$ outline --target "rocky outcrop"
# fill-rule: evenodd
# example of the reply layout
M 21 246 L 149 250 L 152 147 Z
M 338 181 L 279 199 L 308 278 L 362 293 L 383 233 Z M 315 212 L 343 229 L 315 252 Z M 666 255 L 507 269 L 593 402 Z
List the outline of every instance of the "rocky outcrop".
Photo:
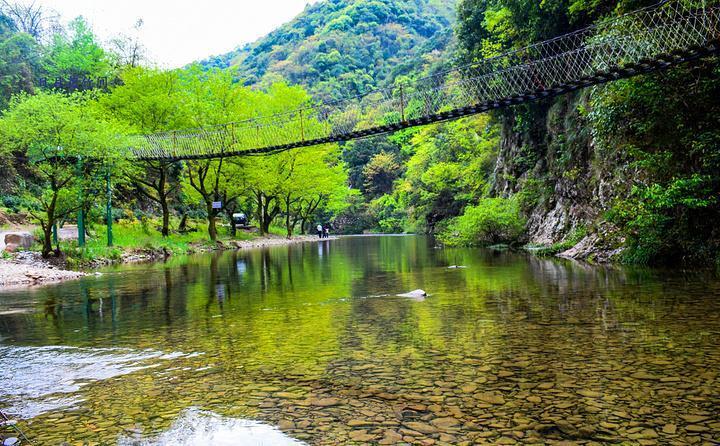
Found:
M 561 249 L 564 257 L 605 261 L 620 253 L 618 239 L 614 228 L 603 220 L 603 215 L 617 196 L 627 191 L 627 167 L 617 160 L 609 159 L 596 148 L 584 114 L 580 110 L 589 108 L 589 92 L 584 91 L 554 99 L 551 103 L 530 105 L 514 108 L 502 117 L 502 139 L 494 173 L 493 194 L 502 197 L 519 196 L 527 219 L 527 243 L 533 246 L 558 246 L 575 245 L 568 249 Z

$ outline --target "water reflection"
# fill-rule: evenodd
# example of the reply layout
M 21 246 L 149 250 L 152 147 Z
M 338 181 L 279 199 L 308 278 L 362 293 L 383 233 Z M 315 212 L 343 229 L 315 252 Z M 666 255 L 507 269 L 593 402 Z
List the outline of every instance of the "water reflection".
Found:
M 236 419 L 255 419 L 278 425 L 295 438 L 314 444 L 421 442 L 539 442 L 573 440 L 604 442 L 719 442 L 718 397 L 720 386 L 716 365 L 720 357 L 720 282 L 712 275 L 600 267 L 501 252 L 467 249 L 436 249 L 431 241 L 416 237 L 361 237 L 277 248 L 213 254 L 159 264 L 124 267 L 96 277 L 52 287 L 0 295 L 0 338 L 6 348 L 81 347 L 90 354 L 101 348 L 123 348 L 135 355 L 146 350 L 203 354 L 166 359 L 144 358 L 153 367 L 95 379 L 65 395 L 77 399 L 67 411 L 54 406 L 31 414 L 27 429 L 48 444 L 89 439 L 105 442 L 164 432 L 191 406 Z M 52 388 L 55 378 L 40 371 L 54 364 L 41 354 L 27 376 Z M 420 302 L 395 295 L 421 287 L 431 296 Z M 0 361 L 13 361 L 16 352 L 0 350 Z M 31 399 L 38 407 L 57 395 L 50 394 Z M 6 385 L 23 389 L 29 384 L 10 380 Z

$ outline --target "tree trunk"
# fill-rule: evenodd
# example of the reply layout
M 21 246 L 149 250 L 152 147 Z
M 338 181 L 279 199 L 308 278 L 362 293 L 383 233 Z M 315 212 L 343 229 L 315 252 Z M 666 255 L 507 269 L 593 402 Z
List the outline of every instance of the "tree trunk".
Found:
M 237 234 L 237 229 L 236 224 L 234 219 L 231 214 L 230 219 L 230 221 L 231 233 L 234 238 Z
M 208 233 L 210 238 L 213 242 L 217 240 L 217 233 L 214 208 L 213 210 L 212 206 L 212 202 L 206 202 L 207 213 L 208 223 Z
M 183 233 L 185 233 L 187 230 L 187 214 L 182 214 L 182 215 L 178 228 L 178 232 Z
M 161 232 L 163 237 L 169 237 L 169 218 L 170 220 L 169 208 L 167 199 L 164 195 L 161 197 L 162 217 L 162 228 Z
M 264 222 L 265 210 L 262 193 L 256 193 L 257 202 L 257 206 L 258 204 L 256 215 L 257 213 L 257 220 L 260 227 L 260 232 L 262 236 L 266 234 Z
M 56 221 L 55 210 L 59 193 L 57 189 L 54 188 L 53 192 L 53 196 L 47 210 L 46 208 L 47 221 L 47 225 L 42 225 L 42 221 L 40 221 L 43 231 L 43 240 L 42 257 L 47 258 L 53 250 L 52 247 L 52 231 Z M 59 239 L 58 241 L 57 255 L 59 253 Z
M 292 232 L 293 228 L 291 223 L 290 210 L 290 199 L 286 197 L 286 221 L 287 237 L 288 239 L 292 238 Z
M 262 214 L 263 214 L 261 226 L 261 233 L 264 235 L 269 234 L 270 230 L 270 226 L 272 221 L 267 210 L 267 204 L 264 204 L 263 207 Z
M 42 258 L 48 258 L 50 254 L 53 250 L 52 245 L 52 229 L 54 222 L 48 221 L 47 225 L 43 226 L 43 237 Z

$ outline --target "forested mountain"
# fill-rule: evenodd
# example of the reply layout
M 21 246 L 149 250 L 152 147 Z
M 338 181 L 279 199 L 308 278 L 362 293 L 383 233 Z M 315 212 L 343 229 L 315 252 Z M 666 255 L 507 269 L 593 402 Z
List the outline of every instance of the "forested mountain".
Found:
M 298 17 L 255 42 L 224 55 L 211 58 L 201 63 L 206 67 L 232 68 L 245 84 L 267 84 L 282 78 L 289 83 L 303 85 L 316 95 L 328 98 L 364 93 L 373 88 L 383 86 L 400 76 L 417 74 L 450 63 L 445 53 L 452 42 L 456 0 L 326 0 L 308 6 Z

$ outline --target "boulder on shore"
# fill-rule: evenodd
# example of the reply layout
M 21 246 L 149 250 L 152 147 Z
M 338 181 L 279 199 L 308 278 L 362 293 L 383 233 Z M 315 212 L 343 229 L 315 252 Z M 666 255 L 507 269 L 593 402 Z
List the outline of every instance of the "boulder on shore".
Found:
M 25 232 L 15 232 L 11 233 L 6 233 L 4 238 L 4 242 L 7 250 L 11 245 L 13 250 L 27 250 L 31 247 L 35 240 L 32 234 Z

